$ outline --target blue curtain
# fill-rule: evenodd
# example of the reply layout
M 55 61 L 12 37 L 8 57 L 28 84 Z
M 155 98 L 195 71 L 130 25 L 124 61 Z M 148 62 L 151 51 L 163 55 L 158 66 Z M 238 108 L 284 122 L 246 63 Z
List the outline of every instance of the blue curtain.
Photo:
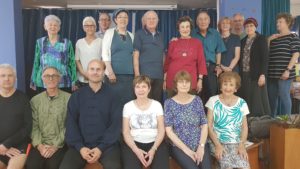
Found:
M 290 0 L 262 0 L 262 34 L 263 34 L 267 36 L 271 35 L 277 32 L 276 29 L 276 17 L 278 13 L 285 12 L 289 13 L 290 11 Z
M 84 17 L 89 16 L 93 16 L 97 22 L 98 20 L 100 10 L 82 10 L 60 9 L 23 9 L 22 13 L 23 13 L 24 52 L 25 62 L 26 85 L 27 93 L 32 96 L 35 94 L 29 89 L 29 85 L 32 68 L 33 65 L 34 53 L 36 39 L 47 35 L 43 27 L 44 21 L 45 16 L 52 14 L 57 15 L 61 20 L 61 29 L 59 34 L 63 37 L 70 39 L 72 42 L 74 47 L 77 40 L 85 36 L 82 27 L 82 21 Z M 178 18 L 185 15 L 189 15 L 194 20 L 199 9 L 197 10 L 183 10 L 161 11 L 157 11 L 159 18 L 159 31 L 163 33 L 165 42 L 165 46 L 171 38 L 178 35 L 176 28 L 176 22 Z M 141 29 L 141 18 L 146 11 L 129 11 L 129 15 L 132 16 L 133 13 L 136 13 L 135 30 Z M 216 9 L 206 9 L 210 15 L 211 19 L 211 27 L 216 28 L 217 22 L 217 14 Z M 104 12 L 112 13 L 112 10 L 108 10 Z M 129 20 L 129 24 L 132 25 L 132 20 Z M 129 30 L 132 28 L 129 26 Z

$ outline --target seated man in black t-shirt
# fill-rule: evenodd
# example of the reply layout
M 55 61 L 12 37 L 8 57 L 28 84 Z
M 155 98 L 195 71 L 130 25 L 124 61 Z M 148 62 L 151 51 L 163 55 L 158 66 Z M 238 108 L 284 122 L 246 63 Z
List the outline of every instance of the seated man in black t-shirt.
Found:
M 15 69 L 11 66 L 7 64 L 0 64 L 0 122 L 0 169 L 4 168 L 13 169 L 23 169 L 26 159 L 26 150 L 32 125 L 32 118 L 30 104 L 28 98 L 22 92 L 18 90 L 14 87 L 16 79 L 16 73 Z

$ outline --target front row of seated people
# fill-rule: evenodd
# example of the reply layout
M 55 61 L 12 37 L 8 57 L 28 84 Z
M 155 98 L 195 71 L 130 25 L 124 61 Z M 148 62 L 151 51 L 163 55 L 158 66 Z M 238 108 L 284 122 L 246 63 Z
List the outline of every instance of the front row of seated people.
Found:
M 200 97 L 190 94 L 191 86 L 191 75 L 185 71 L 179 71 L 174 78 L 174 87 L 176 95 L 166 100 L 163 108 L 160 103 L 148 97 L 151 87 L 151 80 L 146 76 L 137 76 L 133 82 L 133 87 L 136 98 L 124 105 L 118 105 L 118 95 L 103 81 L 105 66 L 104 62 L 97 60 L 92 60 L 88 65 L 87 73 L 89 84 L 75 92 L 71 95 L 59 89 L 60 73 L 55 67 L 48 67 L 43 70 L 42 77 L 46 90 L 34 97 L 29 101 L 25 95 L 14 87 L 16 79 L 16 72 L 12 66 L 5 64 L 0 64 L 0 168 L 21 169 L 25 167 L 29 169 L 82 169 L 88 163 L 100 162 L 104 169 L 132 169 L 146 167 L 154 169 L 169 169 L 169 155 L 184 169 L 199 169 L 203 160 L 211 154 L 205 153 L 205 143 L 209 140 L 212 150 L 222 169 L 239 168 L 246 169 L 250 168 L 244 143 L 247 137 L 247 123 L 246 116 L 249 112 L 246 102 L 234 94 L 240 86 L 241 82 L 239 75 L 234 72 L 226 72 L 220 75 L 220 86 L 221 94 L 211 97 L 205 105 L 209 109 L 206 117 L 203 104 Z M 28 146 L 30 131 L 32 147 Z M 123 141 L 119 141 L 122 127 Z M 123 123 L 122 120 L 122 107 L 123 109 Z M 168 139 L 164 139 L 166 133 Z

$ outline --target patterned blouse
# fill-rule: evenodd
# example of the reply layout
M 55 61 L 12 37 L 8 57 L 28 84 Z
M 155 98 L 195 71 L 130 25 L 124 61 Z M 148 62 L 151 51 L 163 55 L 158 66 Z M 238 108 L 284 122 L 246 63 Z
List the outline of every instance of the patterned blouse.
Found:
M 244 99 L 240 98 L 239 98 L 234 106 L 227 106 L 220 101 L 219 95 L 218 95 L 211 97 L 205 105 L 208 109 L 212 110 L 214 122 L 213 120 L 213 128 L 218 138 L 221 143 L 239 143 L 240 141 L 241 128 L 242 124 L 243 117 L 250 113 L 247 104 Z
M 61 80 L 59 84 L 59 88 L 71 87 L 75 85 L 76 79 L 76 66 L 74 52 L 71 41 L 67 39 L 59 38 L 59 40 L 53 45 L 49 42 L 48 37 L 43 37 L 38 39 L 36 43 L 35 52 L 35 56 L 34 60 L 32 73 L 31 78 L 31 86 L 44 87 L 42 80 L 42 73 L 44 68 L 49 66 L 57 68 L 62 76 Z
M 169 126 L 173 127 L 174 132 L 184 144 L 188 146 L 191 150 L 196 151 L 197 148 L 199 144 L 201 134 L 201 130 L 200 126 L 204 124 L 207 124 L 207 121 L 202 102 L 200 98 L 201 97 L 196 96 L 195 97 L 190 103 L 186 104 L 180 104 L 176 102 L 171 98 L 166 100 L 164 105 L 165 111 L 164 118 L 166 127 L 167 126 Z
M 244 49 L 245 50 L 241 52 L 245 52 L 243 54 L 243 58 L 242 62 L 243 66 L 243 72 L 249 72 L 250 70 L 250 57 L 251 47 L 254 40 L 256 36 L 252 38 L 247 38 Z

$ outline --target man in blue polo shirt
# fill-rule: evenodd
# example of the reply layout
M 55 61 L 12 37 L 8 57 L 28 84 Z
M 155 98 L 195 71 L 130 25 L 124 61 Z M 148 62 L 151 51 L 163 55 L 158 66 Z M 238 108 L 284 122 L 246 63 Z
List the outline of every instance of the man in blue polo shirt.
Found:
M 148 75 L 151 79 L 151 89 L 149 97 L 156 100 L 160 102 L 162 101 L 163 75 L 163 64 L 164 50 L 163 35 L 157 31 L 158 19 L 158 14 L 154 11 L 147 11 L 142 18 L 143 28 L 136 32 L 133 45 L 134 47 L 134 54 L 133 52 L 134 60 L 134 72 L 135 76 L 142 75 Z
M 120 106 L 118 105 L 117 96 L 109 86 L 104 83 L 102 83 L 104 75 L 105 65 L 103 61 L 97 60 L 92 60 L 88 65 L 87 73 L 89 81 L 89 85 L 81 88 L 79 90 L 72 94 L 68 104 L 68 108 L 66 124 L 66 133 L 65 140 L 70 149 L 66 153 L 62 163 L 59 169 L 82 169 L 86 163 L 94 163 L 98 161 L 101 163 L 104 169 L 121 169 L 120 149 L 118 140 L 121 135 L 121 128 L 122 110 L 119 110 Z
M 204 100 L 203 98 L 204 104 L 208 99 L 208 98 L 217 94 L 218 92 L 218 86 L 217 77 L 222 71 L 220 66 L 221 62 L 221 53 L 227 50 L 220 35 L 218 31 L 212 28 L 209 28 L 210 21 L 210 17 L 207 11 L 200 11 L 197 16 L 196 23 L 198 27 L 194 31 L 192 36 L 196 38 L 200 39 L 203 45 L 207 68 L 208 75 L 204 77 L 204 81 L 203 92 Z M 204 157 L 202 163 L 202 168 L 211 169 L 211 165 L 210 150 L 208 144 L 206 144 Z
M 202 42 L 204 50 L 206 61 L 208 71 L 208 75 L 204 77 L 204 85 L 203 90 L 205 93 L 205 97 L 204 102 L 205 101 L 210 97 L 216 95 L 218 91 L 218 87 L 217 78 L 218 76 L 222 71 L 220 66 L 221 62 L 221 53 L 227 50 L 222 39 L 218 31 L 212 28 L 209 28 L 210 21 L 210 17 L 207 11 L 200 11 L 197 16 L 196 21 L 197 26 L 198 26 L 194 31 L 193 33 L 193 37 L 198 38 Z

